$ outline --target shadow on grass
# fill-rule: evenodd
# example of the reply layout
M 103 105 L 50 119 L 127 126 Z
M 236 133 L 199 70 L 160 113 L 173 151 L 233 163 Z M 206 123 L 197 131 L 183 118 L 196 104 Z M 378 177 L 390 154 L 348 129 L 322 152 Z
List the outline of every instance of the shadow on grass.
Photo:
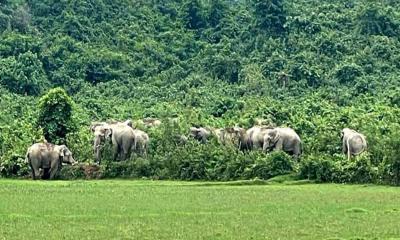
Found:
M 200 187 L 207 186 L 241 186 L 262 185 L 297 185 L 312 184 L 316 182 L 309 180 L 299 180 L 295 174 L 289 174 L 287 175 L 283 175 L 279 176 L 266 180 L 255 178 L 257 179 L 247 180 L 243 180 L 224 182 L 195 182 L 195 184 L 189 186 L 196 186 Z

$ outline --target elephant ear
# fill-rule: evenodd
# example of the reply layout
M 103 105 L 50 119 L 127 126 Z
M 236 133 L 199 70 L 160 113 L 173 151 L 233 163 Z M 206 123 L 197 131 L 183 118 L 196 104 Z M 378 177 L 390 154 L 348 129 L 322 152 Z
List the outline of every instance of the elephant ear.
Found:
M 93 122 L 91 125 L 90 130 L 94 133 L 96 128 L 99 126 L 102 126 L 104 124 L 101 122 Z
M 133 128 L 133 124 L 132 120 L 129 119 L 124 122 L 127 126 L 128 126 L 132 128 Z
M 59 145 L 59 155 L 62 159 L 65 155 L 66 146 L 65 145 L 61 145 L 60 147 Z
M 107 128 L 104 129 L 105 138 L 111 138 L 112 134 L 112 128 L 107 127 Z
M 91 132 L 94 133 L 95 132 L 95 128 L 98 127 L 96 125 L 92 125 L 90 128 Z
M 280 137 L 279 131 L 276 129 L 272 129 L 271 131 L 271 135 L 272 139 L 271 140 L 273 144 L 276 144 Z
M 340 137 L 342 141 L 344 137 L 344 131 L 343 129 L 340 133 Z

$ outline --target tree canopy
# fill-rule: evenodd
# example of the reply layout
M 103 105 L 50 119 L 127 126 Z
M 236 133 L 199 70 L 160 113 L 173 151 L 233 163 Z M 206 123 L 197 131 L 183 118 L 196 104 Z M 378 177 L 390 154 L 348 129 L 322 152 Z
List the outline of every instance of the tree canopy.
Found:
M 217 127 L 237 124 L 249 128 L 256 118 L 263 118 L 275 124 L 294 128 L 302 137 L 306 154 L 316 156 L 340 154 L 339 132 L 344 126 L 357 129 L 366 135 L 370 144 L 372 164 L 378 165 L 394 159 L 387 144 L 399 128 L 400 50 L 399 32 L 400 20 L 400 5 L 398 1 L 384 0 L 380 2 L 344 0 L 323 1 L 285 0 L 161 0 L 144 1 L 112 0 L 57 1 L 53 0 L 7 0 L 0 3 L 0 113 L 1 141 L 4 145 L 0 152 L 1 161 L 11 158 L 12 153 L 22 156 L 28 144 L 40 138 L 40 131 L 32 124 L 39 114 L 38 103 L 41 96 L 53 88 L 62 87 L 76 104 L 76 130 L 68 141 L 81 158 L 90 159 L 90 151 L 81 149 L 90 145 L 90 138 L 85 130 L 91 121 L 99 120 L 153 117 L 182 117 L 188 125 L 197 124 Z

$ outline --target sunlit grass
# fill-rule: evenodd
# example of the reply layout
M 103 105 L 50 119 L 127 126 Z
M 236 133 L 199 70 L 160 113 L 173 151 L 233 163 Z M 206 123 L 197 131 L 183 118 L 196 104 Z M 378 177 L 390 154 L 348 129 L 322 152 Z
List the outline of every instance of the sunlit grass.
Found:
M 311 239 L 344 238 L 400 238 L 400 189 L 394 187 L 349 185 L 317 185 L 313 184 L 299 185 L 239 185 L 186 182 L 109 180 L 105 181 L 34 181 L 0 180 L 0 239 L 195 239 Z

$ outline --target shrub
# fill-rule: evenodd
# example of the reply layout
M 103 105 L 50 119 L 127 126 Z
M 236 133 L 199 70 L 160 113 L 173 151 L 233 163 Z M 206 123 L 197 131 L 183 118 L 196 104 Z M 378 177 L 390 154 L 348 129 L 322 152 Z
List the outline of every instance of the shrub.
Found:
M 352 63 L 350 64 L 345 64 L 337 68 L 335 75 L 339 82 L 343 84 L 350 83 L 354 82 L 355 79 L 363 74 L 363 70 L 362 69 L 359 65 Z
M 72 166 L 66 165 L 68 166 L 63 166 L 58 174 L 57 178 L 65 180 L 69 180 L 84 179 L 86 175 L 83 167 L 78 165 Z
M 44 135 L 47 141 L 57 144 L 66 142 L 67 133 L 74 131 L 75 129 L 74 123 L 72 119 L 73 109 L 73 101 L 62 88 L 56 88 L 51 90 L 39 100 L 39 115 L 37 123 L 39 127 L 43 128 Z
M 251 174 L 249 177 L 253 178 L 255 177 L 263 179 L 268 179 L 276 176 L 283 175 L 293 172 L 294 166 L 293 159 L 287 154 L 281 151 L 276 151 L 278 152 L 273 152 L 267 155 L 261 153 L 257 154 L 255 161 L 252 166 Z
M 318 155 L 309 155 L 301 160 L 299 174 L 300 178 L 304 178 L 312 180 L 316 180 L 318 182 L 330 182 L 335 181 L 338 170 L 336 164 L 332 160 L 330 156 Z
M 30 171 L 26 162 L 25 161 L 25 156 L 24 156 L 13 154 L 10 158 L 6 160 L 0 161 L 0 176 L 5 177 L 15 177 L 28 176 L 30 172 Z

